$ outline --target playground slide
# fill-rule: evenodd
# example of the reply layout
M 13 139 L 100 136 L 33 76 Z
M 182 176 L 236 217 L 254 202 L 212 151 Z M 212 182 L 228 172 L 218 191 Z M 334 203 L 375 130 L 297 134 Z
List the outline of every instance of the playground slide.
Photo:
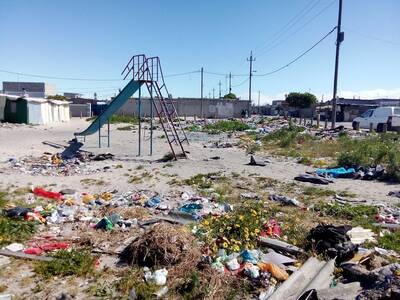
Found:
M 132 79 L 122 90 L 116 97 L 100 115 L 91 123 L 87 129 L 83 131 L 78 133 L 74 133 L 75 136 L 85 136 L 93 134 L 97 132 L 101 127 L 101 126 L 105 124 L 109 118 L 119 110 L 122 106 L 140 87 L 142 83 L 133 79 Z

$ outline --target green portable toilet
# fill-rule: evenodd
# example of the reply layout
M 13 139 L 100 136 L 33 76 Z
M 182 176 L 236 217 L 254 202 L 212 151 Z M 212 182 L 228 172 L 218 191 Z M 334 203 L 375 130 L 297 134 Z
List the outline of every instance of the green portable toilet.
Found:
M 28 101 L 23 98 L 15 96 L 11 96 L 7 95 L 4 112 L 4 120 L 5 122 L 14 123 L 23 123 L 27 124 L 29 122 L 28 117 Z

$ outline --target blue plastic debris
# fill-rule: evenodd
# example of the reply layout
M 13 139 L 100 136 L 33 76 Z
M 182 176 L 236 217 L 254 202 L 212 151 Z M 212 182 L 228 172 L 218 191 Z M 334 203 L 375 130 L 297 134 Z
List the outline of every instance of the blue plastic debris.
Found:
M 189 203 L 191 204 L 186 204 L 182 206 L 179 210 L 183 212 L 185 212 L 191 214 L 195 214 L 204 207 L 203 206 L 202 204 L 193 203 Z
M 258 260 L 258 254 L 256 257 L 256 253 L 253 249 L 253 251 L 248 250 L 244 250 L 240 255 L 242 258 L 244 262 L 249 262 L 253 264 L 257 264 Z
M 336 178 L 345 178 L 350 177 L 357 172 L 356 171 L 354 168 L 345 169 L 344 167 L 339 167 L 341 168 L 323 169 L 318 169 L 317 168 L 316 173 L 321 176 L 327 175 Z
M 148 207 L 153 208 L 158 206 L 162 201 L 158 196 L 155 196 L 145 202 L 145 207 Z

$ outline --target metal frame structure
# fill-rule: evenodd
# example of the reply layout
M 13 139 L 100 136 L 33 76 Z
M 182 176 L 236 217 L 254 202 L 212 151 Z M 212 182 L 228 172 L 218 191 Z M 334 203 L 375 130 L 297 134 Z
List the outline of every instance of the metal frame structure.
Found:
M 146 58 L 144 54 L 132 56 L 132 57 L 120 75 L 125 75 L 124 80 L 131 74 L 133 79 L 145 84 L 150 95 L 151 106 L 150 125 L 150 156 L 153 152 L 153 119 L 154 115 L 153 108 L 154 108 L 159 119 L 161 125 L 165 134 L 174 158 L 177 159 L 179 151 L 181 157 L 187 157 L 182 143 L 185 142 L 189 143 L 187 136 L 183 128 L 178 114 L 169 93 L 165 83 L 160 61 L 159 57 L 154 57 Z M 141 155 L 141 113 L 140 109 L 141 103 L 141 92 L 139 88 L 139 147 L 138 154 Z

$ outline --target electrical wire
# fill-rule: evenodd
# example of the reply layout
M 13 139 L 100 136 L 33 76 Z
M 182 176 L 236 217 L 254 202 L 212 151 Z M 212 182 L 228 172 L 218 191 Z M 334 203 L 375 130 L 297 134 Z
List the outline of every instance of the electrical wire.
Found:
M 231 87 L 238 87 L 242 85 L 248 81 L 249 79 L 250 78 L 246 78 L 245 80 L 240 83 L 236 85 L 231 85 Z
M 351 33 L 353 33 L 365 38 L 368 39 L 379 41 L 385 43 L 391 44 L 396 46 L 400 46 L 400 42 L 393 41 L 382 39 L 378 37 L 367 34 L 351 29 L 347 27 L 341 27 L 345 30 Z
M 290 62 L 279 68 L 270 72 L 269 72 L 262 74 L 254 74 L 253 76 L 261 77 L 264 76 L 270 75 L 278 72 L 288 67 L 292 64 L 300 59 L 313 49 L 324 40 L 331 34 L 332 34 L 337 27 L 336 26 L 324 36 L 317 42 Z M 220 73 L 216 72 L 204 71 L 204 73 L 221 76 L 229 76 L 229 74 Z M 243 76 L 249 76 L 249 74 L 232 74 L 232 76 L 240 77 Z M 240 84 L 240 85 L 244 84 L 245 81 Z M 248 79 L 249 78 L 245 79 L 248 80 Z
M 199 70 L 195 70 L 197 71 L 192 71 L 181 73 L 172 74 L 164 75 L 165 78 L 174 77 L 187 75 L 196 73 L 200 73 L 201 71 Z
M 203 69 L 203 73 L 212 75 L 221 76 L 229 76 L 229 74 L 223 73 L 214 72 L 208 71 L 204 71 Z
M 252 76 L 254 76 L 261 77 L 273 74 L 278 72 L 288 67 L 303 57 L 313 49 L 330 35 L 335 31 L 337 27 L 335 26 L 334 28 L 325 35 L 317 42 L 311 47 L 292 60 L 288 63 L 272 71 L 262 74 L 256 74 Z
M 253 49 L 256 53 L 259 49 L 265 48 L 264 47 L 267 43 L 272 43 L 280 39 L 284 34 L 284 33 L 288 31 L 306 16 L 313 8 L 319 4 L 320 0 L 315 1 L 317 2 L 312 1 L 308 2 L 308 4 L 298 13 L 292 18 L 279 30 L 275 32 L 272 36 L 274 38 L 271 42 L 269 39 L 265 41 Z
M 28 77 L 42 78 L 47 79 L 61 80 L 80 81 L 105 82 L 106 81 L 123 81 L 123 79 L 104 79 L 84 78 L 63 77 L 62 77 L 43 75 L 24 73 L 0 69 L 0 72 L 5 73 L 11 74 Z M 192 71 L 188 72 L 165 75 L 163 76 L 165 77 L 171 77 L 182 76 L 186 75 L 201 72 L 197 70 L 196 71 Z
M 260 53 L 256 54 L 257 58 L 258 58 L 268 53 L 272 50 L 276 48 L 283 43 L 296 34 L 303 29 L 317 18 L 329 8 L 337 1 L 333 0 L 316 14 L 296 30 L 281 40 L 277 39 L 276 40 L 271 42 L 271 44 L 267 47 L 260 50 Z M 284 35 L 280 36 L 283 37 L 283 36 Z
M 25 73 L 17 72 L 1 69 L 0 68 L 0 72 L 5 73 L 17 75 L 21 76 L 32 77 L 50 79 L 62 80 L 81 81 L 124 81 L 121 79 L 101 79 L 81 78 L 63 77 L 49 76 L 45 75 L 41 75 Z

